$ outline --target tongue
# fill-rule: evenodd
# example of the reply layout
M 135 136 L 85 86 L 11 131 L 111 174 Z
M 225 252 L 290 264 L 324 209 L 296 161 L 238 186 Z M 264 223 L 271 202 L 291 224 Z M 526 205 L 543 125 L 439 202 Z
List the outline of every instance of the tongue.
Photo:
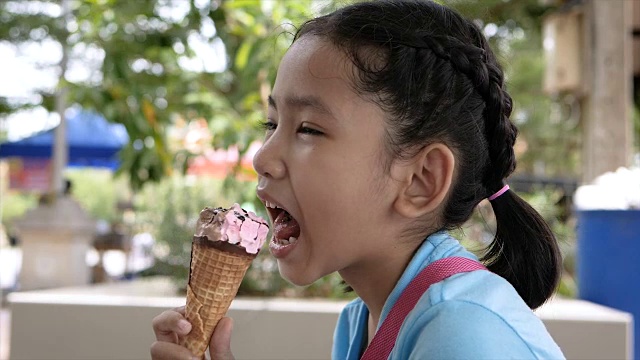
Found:
M 297 221 L 291 217 L 289 213 L 285 211 L 281 211 L 278 215 L 274 221 L 274 234 L 276 238 L 281 239 L 288 239 L 291 237 L 295 237 L 297 238 L 300 234 L 300 229 L 299 225 Z

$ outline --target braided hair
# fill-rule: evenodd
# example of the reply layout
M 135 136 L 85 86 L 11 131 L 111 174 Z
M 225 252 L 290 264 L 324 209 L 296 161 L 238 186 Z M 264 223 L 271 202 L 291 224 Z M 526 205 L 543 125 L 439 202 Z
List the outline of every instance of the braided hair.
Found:
M 442 215 L 445 230 L 456 228 L 469 219 L 478 203 L 503 187 L 505 179 L 515 170 L 516 162 L 513 148 L 518 130 L 509 119 L 512 109 L 512 100 L 505 88 L 503 72 L 486 39 L 477 26 L 454 11 L 431 1 L 419 0 L 371 1 L 350 5 L 328 15 L 309 20 L 299 28 L 293 40 L 310 35 L 322 37 L 347 54 L 357 70 L 352 75 L 352 85 L 357 93 L 377 103 L 388 115 L 387 145 L 393 157 L 409 157 L 429 144 L 442 142 L 451 148 L 456 158 L 456 176 Z M 540 306 L 553 294 L 560 277 L 560 254 L 555 237 L 540 215 L 511 190 L 491 202 L 497 221 L 496 235 L 482 259 L 490 270 L 508 280 L 532 309 Z

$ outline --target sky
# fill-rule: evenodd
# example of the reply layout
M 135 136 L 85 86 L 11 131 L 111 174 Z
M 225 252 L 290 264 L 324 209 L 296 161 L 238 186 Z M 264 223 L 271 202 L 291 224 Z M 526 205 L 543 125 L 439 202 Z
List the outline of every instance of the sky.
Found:
M 36 104 L 40 102 L 36 90 L 54 91 L 58 81 L 59 71 L 58 64 L 62 57 L 62 47 L 57 42 L 45 40 L 39 43 L 32 42 L 17 46 L 6 41 L 0 41 L 0 97 L 5 97 L 11 102 L 27 102 Z M 211 43 L 202 40 L 215 34 L 213 21 L 204 22 L 199 34 L 194 34 L 187 39 L 196 54 L 195 58 L 182 57 L 178 63 L 186 70 L 204 72 L 221 72 L 225 67 L 224 44 L 218 39 Z M 6 131 L 8 140 L 13 141 L 56 126 L 59 122 L 59 115 L 50 113 L 40 106 L 30 110 L 20 112 L 5 118 L 0 118 L 0 131 Z M 68 68 L 65 74 L 66 80 L 72 82 L 92 82 L 99 83 L 101 79 L 100 69 L 104 55 L 101 49 L 78 43 L 70 52 Z M 58 4 L 36 2 L 31 4 L 12 1 L 14 11 L 42 12 L 54 16 L 59 16 L 62 10 Z M 158 13 L 162 17 L 180 20 L 188 10 L 180 5 L 188 2 L 176 1 L 158 9 Z M 68 30 L 73 31 L 78 25 L 73 20 L 67 23 Z
M 55 57 L 58 49 L 50 44 L 43 44 L 39 46 L 32 44 L 21 49 L 5 42 L 0 42 L 0 80 L 0 97 L 5 97 L 12 101 L 24 102 L 25 100 L 31 102 L 38 102 L 39 96 L 33 93 L 38 89 L 54 90 L 57 80 L 57 70 L 49 67 L 43 69 L 36 65 L 43 58 L 42 54 L 54 54 L 50 57 Z M 1 120 L 0 127 L 8 132 L 8 139 L 13 140 L 26 136 L 33 132 L 58 125 L 59 117 L 48 113 L 44 108 L 36 108 Z

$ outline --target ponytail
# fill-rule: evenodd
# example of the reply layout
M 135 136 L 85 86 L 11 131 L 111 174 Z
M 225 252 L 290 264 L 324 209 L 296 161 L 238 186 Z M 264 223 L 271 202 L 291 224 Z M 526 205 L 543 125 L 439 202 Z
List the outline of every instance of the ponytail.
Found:
M 530 308 L 534 309 L 542 305 L 554 292 L 559 282 L 561 271 L 561 255 L 554 235 L 550 228 L 540 214 L 525 201 L 512 191 L 508 191 L 491 201 L 490 201 L 496 218 L 497 226 L 495 237 L 489 246 L 482 260 L 489 270 L 504 278 L 511 283 Z

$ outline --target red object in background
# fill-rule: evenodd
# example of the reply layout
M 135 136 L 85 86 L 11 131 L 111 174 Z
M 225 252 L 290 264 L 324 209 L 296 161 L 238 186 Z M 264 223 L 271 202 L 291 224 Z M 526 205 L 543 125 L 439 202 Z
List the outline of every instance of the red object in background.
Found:
M 222 149 L 216 150 L 211 149 L 207 150 L 202 154 L 192 159 L 187 171 L 187 175 L 204 176 L 208 176 L 223 179 L 229 174 L 233 172 L 234 168 L 238 165 L 239 153 L 237 147 L 231 147 L 226 150 Z M 262 145 L 256 142 L 251 145 L 240 161 L 240 167 L 237 171 L 237 179 L 242 180 L 249 181 L 257 179 L 257 174 L 253 168 L 252 161 L 255 154 Z
M 46 192 L 49 190 L 51 178 L 51 163 L 50 159 L 40 158 L 9 158 L 9 188 L 17 190 L 28 191 Z

